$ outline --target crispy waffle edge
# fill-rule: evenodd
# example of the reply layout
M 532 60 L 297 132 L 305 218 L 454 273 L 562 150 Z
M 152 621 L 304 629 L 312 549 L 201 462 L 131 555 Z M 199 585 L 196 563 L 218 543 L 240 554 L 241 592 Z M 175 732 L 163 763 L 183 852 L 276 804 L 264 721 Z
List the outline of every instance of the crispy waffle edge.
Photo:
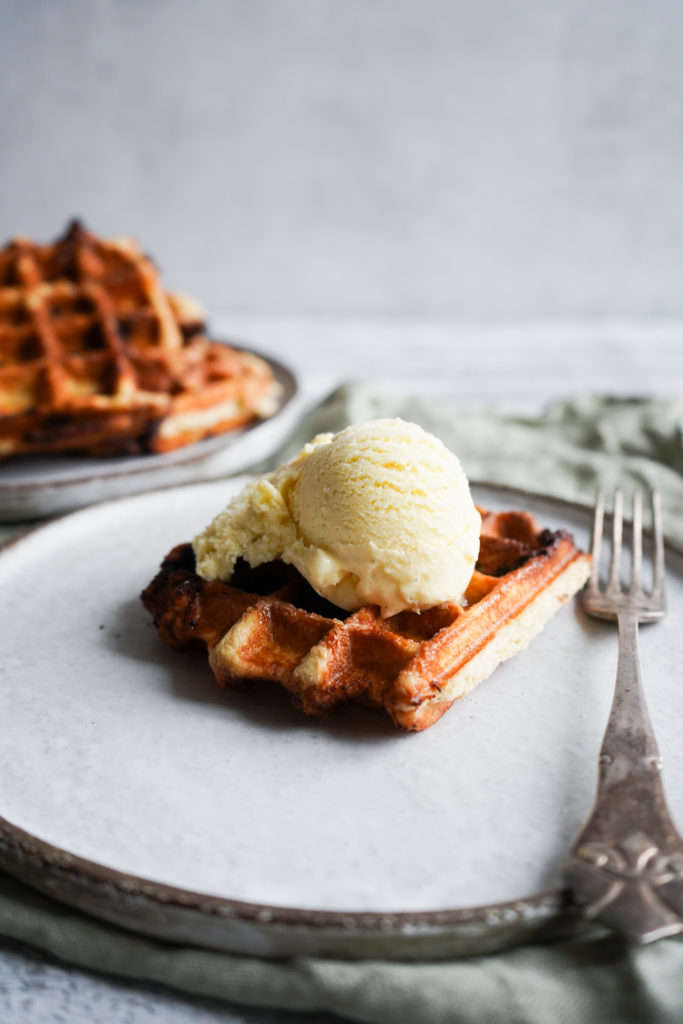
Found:
M 242 689 L 253 680 L 266 679 L 287 689 L 294 703 L 310 715 L 321 716 L 340 704 L 352 700 L 385 709 L 399 728 L 419 732 L 434 724 L 452 704 L 493 673 L 499 664 L 526 648 L 553 615 L 581 589 L 590 572 L 590 556 L 576 548 L 570 533 L 541 530 L 527 513 L 483 514 L 496 528 L 516 530 L 519 522 L 529 522 L 533 531 L 533 545 L 509 536 L 505 555 L 497 552 L 498 538 L 487 538 L 487 550 L 503 571 L 495 576 L 484 552 L 481 563 L 489 572 L 476 570 L 468 591 L 470 605 L 447 603 L 421 614 L 405 612 L 384 621 L 376 608 L 368 607 L 351 614 L 328 608 L 300 607 L 292 593 L 298 574 L 286 566 L 287 579 L 259 593 L 226 583 L 205 581 L 195 573 L 192 546 L 183 543 L 172 550 L 140 597 L 163 641 L 174 650 L 207 649 L 211 668 L 220 686 Z

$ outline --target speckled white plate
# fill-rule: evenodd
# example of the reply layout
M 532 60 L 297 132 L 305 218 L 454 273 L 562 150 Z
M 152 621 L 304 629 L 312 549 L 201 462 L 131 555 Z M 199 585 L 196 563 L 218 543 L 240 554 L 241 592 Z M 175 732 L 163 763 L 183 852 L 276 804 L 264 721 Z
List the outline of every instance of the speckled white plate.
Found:
M 0 522 L 27 521 L 61 513 L 100 501 L 163 486 L 168 486 L 242 472 L 274 449 L 292 427 L 296 414 L 297 381 L 291 370 L 270 356 L 257 353 L 268 361 L 282 388 L 276 413 L 268 419 L 255 421 L 243 428 L 212 437 L 165 454 L 95 458 L 64 455 L 17 457 L 0 463 Z M 233 342 L 244 351 L 255 351 Z
M 556 919 L 562 908 L 560 863 L 593 798 L 597 754 L 611 699 L 617 653 L 616 630 L 586 618 L 574 604 L 560 611 L 528 650 L 506 664 L 422 734 L 399 734 L 384 715 L 348 707 L 320 723 L 300 715 L 277 688 L 232 694 L 216 687 L 203 655 L 178 655 L 164 648 L 138 598 L 168 548 L 198 532 L 243 482 L 235 479 L 134 496 L 81 510 L 36 530 L 0 553 L 0 621 L 4 622 L 0 693 L 0 862 L 35 886 L 124 925 L 185 941 L 253 952 L 432 956 L 479 950 L 526 936 Z M 683 823 L 683 749 L 680 745 L 683 566 L 680 554 L 668 553 L 670 613 L 664 623 L 641 630 L 643 665 L 673 813 Z M 478 488 L 474 496 L 491 507 L 528 507 L 547 525 L 571 527 L 579 543 L 587 543 L 588 513 L 577 508 Z

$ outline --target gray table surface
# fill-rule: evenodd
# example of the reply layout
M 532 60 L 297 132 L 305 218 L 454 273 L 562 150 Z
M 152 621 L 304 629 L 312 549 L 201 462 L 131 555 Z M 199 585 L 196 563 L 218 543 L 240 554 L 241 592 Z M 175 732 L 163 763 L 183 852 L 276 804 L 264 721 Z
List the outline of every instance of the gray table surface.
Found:
M 542 408 L 549 400 L 577 392 L 598 391 L 620 394 L 677 394 L 683 377 L 683 323 L 503 324 L 488 326 L 442 321 L 343 320 L 223 316 L 215 319 L 217 335 L 244 339 L 287 362 L 299 376 L 305 393 L 312 402 L 341 380 L 361 377 L 382 382 L 387 386 L 435 396 L 463 408 L 487 403 L 531 411 Z M 220 1020 L 228 1024 L 282 1024 L 298 1019 L 317 1024 L 330 1024 L 334 1018 L 326 1014 L 307 1015 L 238 1007 L 210 1000 L 189 997 L 155 985 L 128 982 L 63 965 L 18 944 L 0 938 L 0 1019 L 6 1024 L 54 1024 L 105 1021 L 109 1024 L 140 1024 L 161 1018 L 167 1024 L 202 1024 Z

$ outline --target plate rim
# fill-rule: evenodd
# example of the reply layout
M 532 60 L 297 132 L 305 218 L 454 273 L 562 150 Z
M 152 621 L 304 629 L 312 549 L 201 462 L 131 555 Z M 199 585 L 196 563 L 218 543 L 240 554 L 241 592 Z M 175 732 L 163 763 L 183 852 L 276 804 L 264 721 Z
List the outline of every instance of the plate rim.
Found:
M 34 836 L 0 815 L 0 869 L 61 902 L 127 929 L 158 938 L 173 939 L 228 952 L 273 956 L 307 955 L 356 957 L 379 956 L 391 959 L 428 959 L 488 952 L 537 937 L 560 934 L 585 925 L 573 907 L 566 887 L 547 889 L 518 898 L 470 907 L 418 911 L 328 910 L 243 901 L 160 882 L 103 865 Z M 65 513 L 33 526 L 0 544 L 0 557 L 9 549 L 68 518 L 126 501 L 140 500 L 160 491 L 215 485 L 218 481 L 199 481 L 121 496 Z M 472 479 L 469 484 L 509 496 L 536 500 L 591 520 L 592 506 L 534 491 Z M 666 546 L 674 555 L 683 556 L 683 545 L 667 539 Z M 249 476 L 237 473 L 231 479 Z

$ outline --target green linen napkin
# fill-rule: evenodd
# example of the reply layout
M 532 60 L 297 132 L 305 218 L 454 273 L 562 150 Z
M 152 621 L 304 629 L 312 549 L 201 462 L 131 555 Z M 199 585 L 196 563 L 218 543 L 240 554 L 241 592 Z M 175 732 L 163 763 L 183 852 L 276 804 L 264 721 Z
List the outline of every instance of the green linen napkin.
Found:
M 58 904 L 0 873 L 0 933 L 40 948 L 68 962 L 127 977 L 163 982 L 185 992 L 207 995 L 245 1004 L 297 1010 L 329 1010 L 351 1020 L 375 1022 L 417 1021 L 421 1024 L 549 1024 L 577 1024 L 595 1020 L 605 1024 L 679 1024 L 683 1017 L 683 939 L 670 939 L 642 948 L 631 947 L 598 929 L 569 941 L 516 948 L 496 954 L 432 963 L 346 962 L 307 957 L 274 961 L 167 944 L 130 933 Z M 662 493 L 667 534 L 683 545 L 683 401 L 586 396 L 555 404 L 538 417 L 503 414 L 499 411 L 455 409 L 362 384 L 346 384 L 307 415 L 287 443 L 267 464 L 279 463 L 317 433 L 378 416 L 397 416 L 415 421 L 439 436 L 458 454 L 470 478 L 592 504 L 597 484 L 656 485 Z

